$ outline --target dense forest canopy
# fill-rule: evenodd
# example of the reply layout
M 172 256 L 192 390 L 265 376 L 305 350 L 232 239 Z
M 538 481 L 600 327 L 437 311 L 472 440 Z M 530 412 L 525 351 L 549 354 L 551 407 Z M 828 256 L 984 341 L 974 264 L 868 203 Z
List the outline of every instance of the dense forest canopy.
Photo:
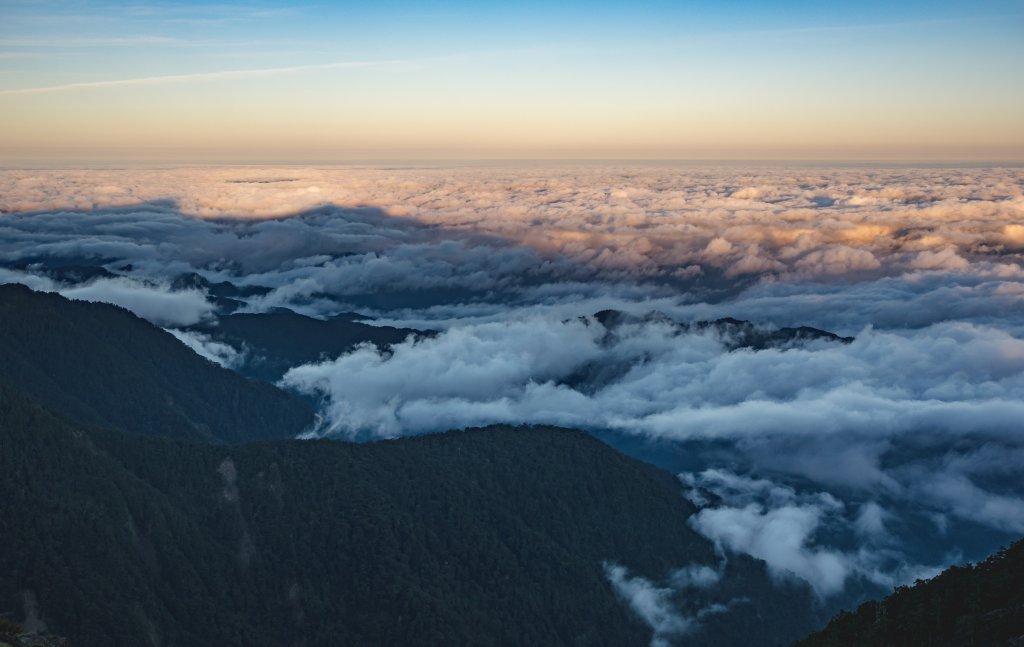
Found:
M 804 586 L 772 583 L 762 563 L 737 554 L 724 561 L 686 522 L 694 510 L 672 475 L 620 454 L 583 432 L 545 428 L 492 428 L 367 444 L 334 441 L 272 442 L 232 446 L 197 444 L 85 428 L 51 413 L 7 386 L 0 390 L 0 481 L 4 494 L 0 506 L 0 609 L 20 618 L 29 599 L 34 617 L 79 646 L 140 645 L 532 644 L 637 645 L 651 641 L 652 628 L 609 579 L 609 568 L 617 569 L 620 584 L 639 586 L 669 578 L 680 568 L 707 567 L 716 585 L 682 591 L 676 603 L 693 613 L 666 630 L 699 645 L 744 645 L 756 634 L 763 644 L 783 644 L 812 628 L 821 612 Z M 727 606 L 735 610 L 728 615 L 700 612 Z

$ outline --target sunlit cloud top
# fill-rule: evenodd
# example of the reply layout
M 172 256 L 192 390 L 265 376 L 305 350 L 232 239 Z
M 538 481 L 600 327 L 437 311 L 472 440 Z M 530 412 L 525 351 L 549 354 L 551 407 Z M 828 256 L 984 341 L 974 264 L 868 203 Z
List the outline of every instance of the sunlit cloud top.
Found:
M 1024 86 L 1016 81 L 1024 54 L 1024 10 L 1018 2 L 858 3 L 837 8 L 829 3 L 690 2 L 513 4 L 395 2 L 313 5 L 166 2 L 129 5 L 75 2 L 0 2 L 0 164 L 34 161 L 336 161 L 411 158 L 578 158 L 1024 160 Z

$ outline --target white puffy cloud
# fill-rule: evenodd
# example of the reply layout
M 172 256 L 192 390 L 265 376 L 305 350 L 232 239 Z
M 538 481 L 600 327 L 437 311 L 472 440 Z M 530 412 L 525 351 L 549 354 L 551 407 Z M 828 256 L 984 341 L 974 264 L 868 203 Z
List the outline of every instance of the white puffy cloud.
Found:
M 714 588 L 721 580 L 721 572 L 708 566 L 695 564 L 675 570 L 664 584 L 660 585 L 642 576 L 631 576 L 627 568 L 607 561 L 604 565 L 605 575 L 615 592 L 653 631 L 651 643 L 652 647 L 660 647 L 679 643 L 680 638 L 701 629 L 701 621 L 711 616 L 727 613 L 733 605 L 747 602 L 747 598 L 735 598 L 725 603 L 693 600 L 694 589 L 703 590 Z M 678 595 L 688 596 L 690 610 L 684 611 L 678 603 Z
M 221 366 L 233 368 L 239 365 L 244 360 L 244 354 L 228 344 L 216 341 L 208 335 L 195 331 L 183 330 L 167 327 L 167 331 L 199 355 Z
M 54 281 L 44 276 L 40 276 L 35 274 L 12 270 L 0 267 L 0 284 L 21 284 L 37 291 L 53 291 L 56 285 Z
M 619 565 L 605 564 L 605 573 L 615 592 L 627 602 L 629 606 L 653 631 L 651 647 L 659 647 L 669 645 L 673 637 L 687 633 L 694 627 L 694 620 L 682 616 L 674 606 L 671 599 L 673 592 L 672 588 L 660 588 L 642 576 L 630 577 L 627 569 Z
M 70 299 L 116 304 L 130 310 L 139 316 L 161 326 L 185 326 L 197 323 L 210 315 L 214 308 L 206 299 L 206 294 L 197 290 L 171 290 L 165 285 L 157 285 L 118 278 L 97 280 L 86 284 L 59 290 L 62 295 Z
M 742 508 L 711 508 L 700 511 L 694 519 L 694 527 L 703 534 L 732 550 L 749 554 L 765 561 L 775 574 L 792 574 L 812 584 L 821 595 L 828 595 L 842 591 L 852 566 L 843 554 L 823 549 L 808 547 L 807 542 L 820 523 L 820 509 L 814 506 L 789 505 L 767 510 L 758 504 L 750 504 Z
M 884 524 L 893 516 L 874 501 L 866 501 L 855 511 L 827 492 L 804 492 L 766 480 L 736 474 L 724 469 L 709 469 L 699 473 L 681 473 L 680 477 L 691 497 L 700 497 L 704 506 L 690 520 L 691 525 L 723 549 L 749 554 L 764 561 L 775 578 L 795 578 L 806 582 L 822 599 L 842 593 L 849 579 L 858 577 L 885 588 L 933 574 L 939 569 L 910 562 Z M 853 545 L 849 540 L 853 534 L 859 538 Z M 709 495 L 714 495 L 714 504 L 709 501 Z
M 887 332 L 864 329 L 852 344 L 817 342 L 794 348 L 728 351 L 714 332 L 683 334 L 657 321 L 625 326 L 606 339 L 604 328 L 594 321 L 534 319 L 454 326 L 433 339 L 408 340 L 384 353 L 368 345 L 329 362 L 293 368 L 284 379 L 289 386 L 331 397 L 332 431 L 394 435 L 491 422 L 525 421 L 619 428 L 625 431 L 675 439 L 787 436 L 859 435 L 869 440 L 923 427 L 950 433 L 1010 434 L 1016 429 L 1016 417 L 1024 412 L 1018 396 L 1024 392 L 1024 342 L 999 330 L 967 324 L 940 324 L 917 331 Z M 574 386 L 566 380 L 576 372 L 597 370 L 601 369 L 588 384 Z

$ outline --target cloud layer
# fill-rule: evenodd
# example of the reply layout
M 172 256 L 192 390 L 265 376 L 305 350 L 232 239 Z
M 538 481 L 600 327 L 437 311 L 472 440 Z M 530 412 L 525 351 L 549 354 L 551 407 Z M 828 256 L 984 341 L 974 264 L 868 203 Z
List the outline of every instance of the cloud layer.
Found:
M 164 280 L 169 271 L 198 270 L 211 278 L 240 280 L 274 289 L 252 307 L 290 305 L 321 314 L 355 304 L 377 310 L 448 308 L 418 315 L 457 319 L 467 313 L 451 308 L 473 302 L 478 314 L 500 315 L 510 303 L 540 305 L 629 293 L 627 300 L 663 298 L 695 305 L 744 295 L 742 316 L 760 314 L 779 323 L 840 324 L 847 327 L 924 325 L 949 318 L 995 319 L 1008 307 L 1021 306 L 1024 203 L 1024 173 L 1019 169 L 718 168 L 593 166 L 576 168 L 236 169 L 13 171 L 0 172 L 1 258 L 10 263 L 40 256 L 88 256 L 131 263 L 133 274 Z M 422 298 L 368 298 L 373 295 L 411 292 Z
M 1017 168 L 720 167 L 591 165 L 574 167 L 260 168 L 0 171 L 0 278 L 80 298 L 116 302 L 167 328 L 198 353 L 229 366 L 241 361 L 243 350 L 177 328 L 212 316 L 220 297 L 209 285 L 226 280 L 243 310 L 260 311 L 283 305 L 317 317 L 356 310 L 388 323 L 441 330 L 437 337 L 408 341 L 385 352 L 368 345 L 323 363 L 293 367 L 283 383 L 323 400 L 324 435 L 360 438 L 390 437 L 498 422 L 537 422 L 587 428 L 675 467 L 688 494 L 707 506 L 691 523 L 720 546 L 764 559 L 777 577 L 804 579 L 824 598 L 839 594 L 854 579 L 890 587 L 965 556 L 981 556 L 1024 528 L 1024 205 L 1024 170 Z M 850 344 L 816 341 L 760 350 L 736 350 L 714 329 L 684 332 L 657 317 L 608 330 L 589 315 L 609 307 L 640 315 L 655 309 L 680 322 L 733 316 L 772 327 L 810 325 L 857 338 Z M 611 565 L 609 580 L 666 641 L 685 632 L 659 591 L 667 586 L 635 578 Z M 208 284 L 174 279 L 195 272 Z

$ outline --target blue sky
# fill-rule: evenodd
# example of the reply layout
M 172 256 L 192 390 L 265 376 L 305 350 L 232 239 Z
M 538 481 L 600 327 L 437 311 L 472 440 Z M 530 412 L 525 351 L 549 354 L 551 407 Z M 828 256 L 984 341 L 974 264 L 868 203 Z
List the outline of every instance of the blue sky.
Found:
M 379 157 L 666 157 L 1020 159 L 1024 152 L 1024 85 L 1019 81 L 1024 55 L 1024 5 L 1020 2 L 906 2 L 902 3 L 704 2 L 473 3 L 378 2 L 355 4 L 4 2 L 0 4 L 0 144 L 19 156 L 159 155 L 286 158 Z

